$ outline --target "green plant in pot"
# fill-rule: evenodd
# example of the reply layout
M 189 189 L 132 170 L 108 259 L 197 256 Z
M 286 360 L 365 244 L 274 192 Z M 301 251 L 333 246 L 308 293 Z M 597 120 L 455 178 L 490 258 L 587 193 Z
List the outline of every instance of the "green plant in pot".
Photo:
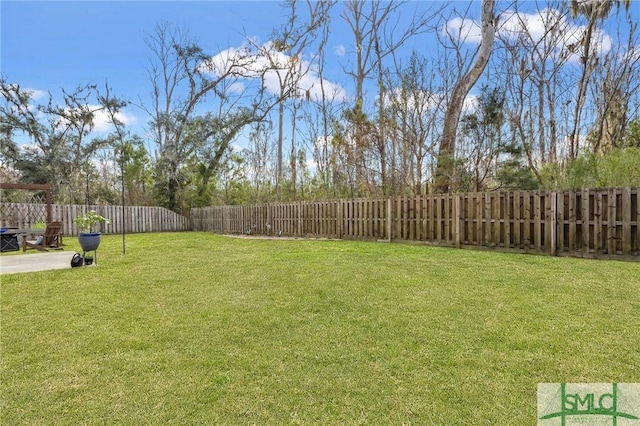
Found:
M 80 231 L 78 238 L 81 247 L 84 252 L 96 250 L 100 244 L 101 238 L 101 233 L 96 231 L 97 225 L 100 223 L 108 224 L 110 220 L 98 214 L 93 209 L 85 214 L 77 217 L 74 220 Z

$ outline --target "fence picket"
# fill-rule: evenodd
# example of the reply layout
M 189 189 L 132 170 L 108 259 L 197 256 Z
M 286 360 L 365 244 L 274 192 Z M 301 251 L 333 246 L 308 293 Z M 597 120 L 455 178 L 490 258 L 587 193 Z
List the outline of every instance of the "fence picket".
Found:
M 631 188 L 625 187 L 622 191 L 622 235 L 621 233 L 622 241 L 622 251 L 624 255 L 631 255 L 632 251 L 632 243 L 631 220 Z
M 230 206 L 192 209 L 190 221 L 193 229 L 227 233 L 240 233 L 253 226 L 257 233 L 282 232 L 289 235 L 341 238 L 356 238 L 419 241 L 446 246 L 488 246 L 506 250 L 526 251 L 533 250 L 538 253 L 590 257 L 623 255 L 630 258 L 640 258 L 640 188 L 613 189 L 603 190 L 553 191 L 525 191 L 457 194 L 433 194 L 391 197 L 386 199 L 358 199 L 312 202 L 280 203 L 252 207 Z M 150 223 L 146 220 L 141 223 L 141 230 Z M 270 232 L 265 223 L 271 223 Z
M 607 228 L 607 248 L 608 254 L 616 254 L 616 207 L 615 203 L 616 199 L 616 194 L 615 189 L 612 188 L 608 190 L 608 200 L 607 205 L 608 205 Z
M 145 232 L 184 231 L 190 229 L 189 219 L 171 211 L 160 207 L 142 206 L 124 206 L 124 220 L 122 206 L 106 205 L 61 205 L 53 204 L 51 209 L 52 213 L 52 220 L 62 222 L 64 234 L 68 236 L 78 235 L 78 228 L 74 221 L 75 218 L 93 210 L 110 220 L 110 224 L 105 224 L 99 227 L 99 231 L 106 234 Z M 34 206 L 30 204 L 0 203 L 0 210 L 3 214 L 0 218 L 2 227 L 8 227 L 25 229 L 34 226 L 37 221 L 44 221 L 44 218 L 33 216 Z

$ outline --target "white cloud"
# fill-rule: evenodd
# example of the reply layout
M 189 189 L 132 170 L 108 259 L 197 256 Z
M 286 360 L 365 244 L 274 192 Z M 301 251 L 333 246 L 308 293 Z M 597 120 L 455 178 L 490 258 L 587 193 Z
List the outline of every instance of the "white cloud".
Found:
M 259 77 L 260 71 L 264 69 L 265 61 L 261 58 L 255 55 L 247 45 L 236 48 L 232 47 L 224 50 L 202 63 L 201 70 L 209 73 L 217 77 L 226 75 L 244 77 Z
M 558 46 L 558 51 L 563 51 L 567 53 L 571 62 L 578 62 L 583 55 L 583 47 L 581 42 L 587 29 L 586 26 L 574 26 L 568 28 L 563 34 L 560 46 Z M 592 47 L 599 57 L 608 53 L 611 49 L 613 45 L 613 40 L 608 34 L 597 28 L 592 35 Z
M 479 107 L 479 102 L 478 95 L 468 95 L 465 99 L 463 103 L 462 115 L 463 114 L 473 114 L 477 112 Z
M 239 82 L 234 82 L 227 89 L 229 93 L 232 93 L 239 94 L 243 93 L 245 89 L 245 85 L 243 83 Z
M 106 133 L 116 129 L 108 113 L 99 105 L 89 104 L 85 106 L 88 110 L 93 112 L 93 132 L 100 133 Z M 134 115 L 121 111 L 115 114 L 116 119 L 126 126 L 129 126 L 137 123 L 137 119 Z M 66 119 L 61 119 L 55 124 L 58 126 L 64 126 L 68 123 Z
M 254 49 L 247 45 L 227 49 L 210 58 L 202 64 L 202 69 L 217 77 L 227 75 L 238 80 L 245 79 L 257 79 L 262 78 L 265 89 L 272 94 L 280 94 L 281 86 L 285 83 L 296 82 L 296 95 L 302 99 L 319 100 L 322 96 L 322 88 L 328 99 L 343 101 L 347 99 L 347 94 L 344 88 L 339 84 L 320 78 L 314 65 L 303 58 L 290 56 L 275 49 L 270 41 Z M 237 81 L 229 85 L 228 91 L 239 93 L 240 88 L 245 89 L 241 82 Z
M 555 9 L 546 8 L 538 12 L 529 14 L 512 11 L 507 11 L 503 13 L 500 20 L 502 23 L 498 31 L 500 36 L 513 40 L 523 34 L 527 34 L 531 43 L 538 43 L 546 35 L 550 37 L 549 41 L 555 43 L 556 54 L 565 54 L 569 61 L 575 62 L 579 60 L 583 53 L 582 41 L 587 29 L 585 25 L 575 25 L 568 21 L 562 13 Z M 613 40 L 607 33 L 597 28 L 592 35 L 593 47 L 596 53 L 601 56 L 609 52 L 613 45 Z
M 512 10 L 505 10 L 500 16 L 498 22 L 497 37 L 509 40 L 514 40 L 526 33 L 529 43 L 537 43 L 545 37 L 549 37 L 549 41 L 555 44 L 556 55 L 564 54 L 570 62 L 577 62 L 582 55 L 582 48 L 581 41 L 584 37 L 586 27 L 582 25 L 576 25 L 572 23 L 557 9 L 545 8 L 537 12 L 531 13 L 525 13 Z M 481 43 L 481 31 L 479 22 L 471 19 L 457 17 L 447 21 L 443 31 L 453 36 L 464 43 L 477 44 Z M 613 38 L 600 29 L 596 29 L 592 36 L 594 51 L 601 56 L 609 52 L 613 45 Z
M 22 90 L 29 93 L 31 97 L 31 100 L 37 100 L 42 99 L 48 96 L 48 92 L 36 89 L 29 88 L 25 88 Z
M 327 150 L 331 149 L 331 137 L 329 136 L 318 136 L 314 142 L 315 148 L 320 151 Z
M 402 88 L 396 87 L 393 91 L 385 93 L 385 104 L 391 104 L 395 103 L 406 104 L 407 109 L 422 113 L 429 111 L 431 111 L 439 106 L 445 98 L 443 94 L 431 92 L 423 90 L 415 90 L 403 93 Z
M 566 57 L 569 62 L 578 62 L 583 54 L 583 48 L 582 44 L 587 28 L 583 25 L 576 25 L 567 20 L 563 14 L 556 9 L 546 8 L 539 12 L 530 14 L 507 11 L 501 17 L 502 24 L 498 33 L 505 38 L 515 38 L 522 34 L 527 33 L 532 43 L 538 43 L 546 35 L 551 43 L 555 43 L 555 53 Z M 604 55 L 610 51 L 613 45 L 613 39 L 606 32 L 596 28 L 592 35 L 593 49 L 600 56 Z
M 348 98 L 345 89 L 339 84 L 320 78 L 314 70 L 310 70 L 302 76 L 298 84 L 299 92 L 299 97 L 308 98 L 315 101 L 321 100 L 324 91 L 326 99 L 343 101 Z
M 306 168 L 311 172 L 315 172 L 317 169 L 317 163 L 315 160 L 311 159 L 307 159 L 305 162 Z
M 99 110 L 94 113 L 94 120 L 93 124 L 94 126 L 93 130 L 100 133 L 107 132 L 114 130 L 114 126 L 107 112 L 103 110 Z M 133 115 L 122 111 L 115 114 L 115 118 L 126 126 L 132 125 L 136 123 L 138 119 Z M 89 105 L 92 110 L 100 108 L 99 106 Z
M 566 21 L 560 12 L 554 9 L 546 8 L 536 13 L 524 13 L 511 10 L 506 11 L 500 16 L 499 23 L 498 34 L 503 37 L 512 38 L 518 37 L 520 34 L 527 33 L 533 42 L 536 43 L 541 40 L 551 27 L 555 25 L 559 29 L 563 29 L 567 27 Z
M 19 149 L 24 153 L 31 154 L 42 154 L 43 152 L 41 148 L 36 144 L 30 143 L 24 143 L 26 144 L 19 145 Z
M 344 45 L 340 44 L 336 46 L 335 46 L 333 51 L 336 56 L 340 57 L 344 57 L 346 54 L 346 50 Z
M 632 46 L 629 50 L 622 55 L 622 62 L 636 62 L 640 61 L 640 46 Z
M 447 21 L 447 22 L 443 30 L 444 33 L 458 39 L 464 43 L 479 44 L 481 40 L 481 29 L 479 24 L 475 20 L 457 17 Z
M 15 84 L 8 84 L 14 90 L 19 89 L 21 93 L 28 93 L 30 97 L 29 101 L 26 106 L 22 105 L 15 105 L 11 104 L 9 107 L 12 112 L 17 114 L 31 112 L 38 116 L 42 115 L 37 111 L 37 105 L 32 102 L 43 98 L 48 95 L 48 92 L 36 89 L 30 88 L 21 88 Z

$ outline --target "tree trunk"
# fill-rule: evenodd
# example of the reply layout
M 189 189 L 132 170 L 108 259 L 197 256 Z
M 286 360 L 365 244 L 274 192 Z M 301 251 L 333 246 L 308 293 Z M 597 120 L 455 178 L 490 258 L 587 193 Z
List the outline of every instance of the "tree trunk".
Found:
M 591 40 L 595 24 L 595 14 L 592 12 L 588 17 L 589 21 L 585 33 L 583 40 L 582 65 L 582 72 L 578 86 L 578 93 L 575 106 L 573 125 L 569 140 L 570 144 L 569 160 L 572 162 L 576 159 L 579 151 L 580 139 L 580 132 L 581 116 L 586 98 L 587 88 L 594 66 L 593 59 L 591 53 Z
M 444 116 L 444 127 L 438 155 L 434 184 L 437 192 L 450 192 L 454 170 L 454 161 L 455 157 L 457 128 L 466 96 L 482 74 L 489 60 L 491 54 L 495 36 L 496 20 L 494 13 L 495 0 L 483 0 L 481 23 L 481 42 L 476 60 L 472 68 L 456 83 Z
M 275 184 L 278 197 L 280 196 L 280 187 L 282 179 L 283 173 L 283 131 L 284 109 L 284 100 L 281 100 L 278 106 L 278 130 L 277 153 L 276 176 L 276 180 Z

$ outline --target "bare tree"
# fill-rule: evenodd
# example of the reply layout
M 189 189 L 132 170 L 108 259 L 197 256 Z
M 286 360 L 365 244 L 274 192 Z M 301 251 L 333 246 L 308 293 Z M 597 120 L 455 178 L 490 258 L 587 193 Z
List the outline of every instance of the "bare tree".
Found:
M 11 152 L 20 157 L 14 158 L 26 181 L 37 183 L 52 182 L 52 194 L 61 202 L 79 203 L 84 201 L 86 178 L 95 171 L 90 161 L 97 151 L 110 143 L 107 139 L 95 137 L 92 133 L 96 120 L 96 115 L 105 111 L 107 107 L 115 114 L 127 103 L 110 96 L 108 85 L 105 94 L 101 96 L 96 86 L 92 84 L 78 86 L 74 91 L 62 90 L 62 103 L 57 103 L 50 92 L 46 104 L 32 104 L 33 93 L 9 82 L 4 76 L 0 81 L 0 91 L 4 102 L 0 105 L 1 131 L 5 135 L 3 151 L 4 156 Z M 29 136 L 31 144 L 26 153 L 19 153 L 12 138 L 18 132 Z
M 314 60 L 304 61 L 303 56 L 316 40 L 319 31 L 323 29 L 329 21 L 330 11 L 336 1 L 288 0 L 286 4 L 288 11 L 287 22 L 280 28 L 274 31 L 271 42 L 259 48 L 267 59 L 270 73 L 276 77 L 278 84 L 278 127 L 276 171 L 276 191 L 279 191 L 283 173 L 284 117 L 288 99 L 293 99 L 294 104 L 297 99 L 310 99 L 310 93 L 299 86 L 300 82 L 309 72 L 314 63 Z M 306 10 L 306 21 L 301 19 L 302 14 L 300 9 Z M 295 147 L 290 148 L 295 152 Z
M 152 54 L 148 71 L 152 87 L 152 107 L 148 111 L 158 150 L 156 181 L 164 205 L 173 210 L 181 210 L 180 192 L 185 180 L 182 169 L 187 159 L 197 151 L 208 138 L 217 138 L 218 147 L 228 147 L 231 139 L 247 124 L 263 119 L 278 101 L 265 102 L 264 77 L 266 70 L 257 64 L 259 55 L 248 47 L 231 52 L 224 51 L 214 57 L 208 55 L 183 31 L 166 24 L 158 24 L 154 33 L 146 40 Z M 198 106 L 212 101 L 210 108 L 217 112 L 196 119 Z M 210 169 L 223 156 L 220 152 L 211 156 Z M 255 83 L 252 87 L 233 83 L 249 79 Z M 212 121 L 206 131 L 203 125 L 203 120 Z M 238 87 L 245 88 L 239 92 Z
M 451 184 L 454 171 L 454 161 L 456 149 L 456 140 L 458 124 L 466 96 L 482 74 L 492 53 L 497 23 L 497 18 L 494 12 L 495 0 L 483 0 L 481 18 L 481 40 L 477 50 L 475 61 L 454 86 L 445 115 L 443 132 L 438 155 L 438 162 L 435 177 L 435 187 L 438 192 L 447 192 L 452 189 Z
M 366 183 L 365 176 L 371 176 L 376 168 L 380 176 L 380 187 L 387 188 L 387 139 L 384 124 L 383 104 L 378 104 L 378 123 L 373 123 L 366 113 L 364 87 L 366 79 L 375 78 L 378 84 L 378 99 L 384 99 L 384 75 L 387 71 L 382 62 L 411 38 L 429 30 L 429 23 L 442 9 L 433 10 L 429 12 L 415 13 L 404 28 L 400 27 L 398 20 L 400 12 L 411 13 L 405 8 L 401 8 L 406 2 L 393 0 L 388 2 L 347 0 L 342 18 L 348 23 L 354 38 L 355 69 L 345 71 L 354 79 L 356 89 L 354 106 L 344 117 L 352 122 L 353 132 L 347 136 L 351 141 L 353 155 L 355 182 L 356 187 L 367 185 L 372 186 L 372 182 Z M 367 157 L 378 159 L 378 165 L 367 165 Z M 371 134 L 372 124 L 376 127 L 375 134 Z M 367 152 L 373 148 L 375 156 Z
M 260 202 L 268 199 L 268 192 L 266 191 L 269 187 L 270 177 L 269 163 L 270 165 L 269 144 L 273 131 L 272 122 L 268 121 L 254 123 L 249 134 L 249 148 L 244 150 L 243 155 L 248 165 L 248 172 L 252 185 L 252 195 L 254 202 Z
M 628 9 L 631 0 L 607 0 L 597 1 L 571 0 L 570 5 L 571 14 L 575 17 L 584 17 L 587 21 L 586 28 L 582 35 L 582 39 L 579 41 L 580 47 L 580 59 L 582 67 L 580 77 L 578 84 L 578 91 L 574 109 L 573 124 L 571 132 L 569 136 L 569 160 L 573 161 L 577 157 L 579 146 L 581 127 L 582 114 L 586 99 L 587 93 L 587 89 L 591 81 L 593 73 L 597 66 L 599 53 L 594 47 L 594 33 L 596 32 L 598 23 L 603 21 L 610 13 L 614 6 L 619 7 L 623 5 Z
M 461 190 L 480 192 L 495 184 L 495 177 L 500 167 L 501 157 L 513 151 L 514 147 L 509 146 L 504 135 L 505 116 L 504 112 L 505 96 L 504 88 L 483 86 L 477 100 L 478 107 L 473 112 L 463 115 L 461 119 L 461 137 L 468 139 L 467 144 L 462 144 L 458 157 L 463 160 L 468 176 L 472 178 L 467 180 L 467 187 Z
M 529 168 L 539 177 L 539 170 L 549 163 L 555 163 L 558 155 L 559 139 L 564 133 L 562 112 L 571 101 L 571 90 L 567 90 L 565 70 L 572 53 L 566 47 L 566 34 L 570 32 L 563 11 L 552 7 L 537 11 L 537 16 L 524 16 L 517 11 L 506 17 L 500 29 L 498 40 L 501 48 L 495 50 L 492 62 L 493 75 L 502 75 L 501 86 L 505 88 L 506 96 L 506 108 L 511 131 L 511 146 L 520 146 L 526 157 Z M 530 24 L 531 18 L 538 24 L 536 28 L 543 28 L 542 33 L 532 31 Z
M 633 117 L 633 113 L 630 114 L 630 100 L 640 92 L 640 54 L 637 50 L 638 42 L 638 25 L 627 9 L 625 19 L 626 18 L 628 31 L 626 35 L 618 34 L 618 38 L 622 42 L 617 44 L 605 55 L 600 58 L 600 65 L 594 71 L 594 78 L 591 87 L 591 97 L 595 101 L 590 103 L 595 109 L 594 113 L 596 118 L 586 139 L 595 153 L 606 152 L 617 147 L 624 138 L 629 122 Z
M 441 105 L 444 99 L 440 94 L 442 90 L 435 75 L 438 66 L 414 51 L 406 65 L 397 58 L 395 62 L 396 72 L 388 75 L 389 81 L 387 85 L 394 88 L 386 93 L 385 106 L 390 122 L 390 143 L 389 152 L 392 191 L 398 193 L 408 186 L 416 194 L 424 193 L 427 189 L 426 181 L 431 177 L 429 167 L 435 157 L 436 141 L 439 137 L 439 123 L 441 119 Z

